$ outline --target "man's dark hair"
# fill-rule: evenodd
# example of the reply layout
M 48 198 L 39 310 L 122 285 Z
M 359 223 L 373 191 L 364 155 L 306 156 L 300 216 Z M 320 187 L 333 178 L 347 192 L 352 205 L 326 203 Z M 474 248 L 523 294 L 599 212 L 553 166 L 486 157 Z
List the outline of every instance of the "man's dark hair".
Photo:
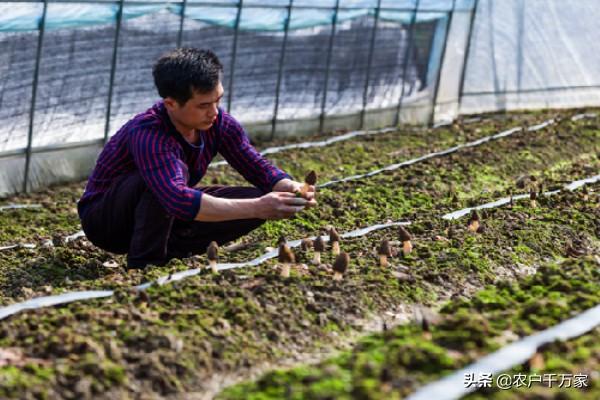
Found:
M 193 95 L 193 91 L 204 93 L 208 93 L 215 89 L 222 75 L 223 67 L 218 58 L 211 50 L 202 50 L 194 48 L 179 48 L 165 54 L 158 59 L 153 68 L 153 75 L 155 84 L 158 90 L 159 95 L 163 98 L 170 97 L 176 100 L 180 105 L 184 105 Z

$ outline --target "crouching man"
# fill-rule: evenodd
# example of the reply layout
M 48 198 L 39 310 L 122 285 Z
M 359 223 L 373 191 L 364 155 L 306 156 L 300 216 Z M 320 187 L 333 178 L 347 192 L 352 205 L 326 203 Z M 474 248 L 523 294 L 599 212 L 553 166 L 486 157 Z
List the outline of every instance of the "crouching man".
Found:
M 213 51 L 181 48 L 162 56 L 153 67 L 154 81 L 162 100 L 129 121 L 110 139 L 99 156 L 78 207 L 83 230 L 90 241 L 98 247 L 117 254 L 127 254 L 128 268 L 142 268 L 149 264 L 163 265 L 170 259 L 203 253 L 211 241 L 223 244 L 248 233 L 269 219 L 288 218 L 308 207 L 316 206 L 314 186 L 303 198 L 293 194 L 304 186 L 268 161 L 253 147 L 239 122 L 218 106 L 223 94 L 222 65 Z M 254 187 L 203 186 L 200 181 L 217 152 Z

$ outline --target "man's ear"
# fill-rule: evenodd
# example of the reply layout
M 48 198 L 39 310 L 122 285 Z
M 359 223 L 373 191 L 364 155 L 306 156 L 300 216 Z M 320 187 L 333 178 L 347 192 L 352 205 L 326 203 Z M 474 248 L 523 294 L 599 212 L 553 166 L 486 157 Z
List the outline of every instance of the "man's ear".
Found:
M 165 107 L 170 111 L 174 111 L 178 109 L 179 107 L 179 103 L 174 99 L 170 97 L 166 97 L 164 100 Z

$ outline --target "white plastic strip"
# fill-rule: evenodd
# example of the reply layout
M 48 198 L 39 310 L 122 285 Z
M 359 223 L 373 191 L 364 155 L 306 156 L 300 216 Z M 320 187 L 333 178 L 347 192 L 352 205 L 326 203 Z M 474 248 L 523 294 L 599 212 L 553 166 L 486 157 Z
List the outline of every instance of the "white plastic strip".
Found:
M 67 243 L 71 241 L 75 240 L 82 237 L 85 237 L 85 233 L 81 230 L 71 235 L 65 237 L 64 240 Z
M 582 114 L 577 114 L 572 117 L 571 118 L 572 121 L 576 121 L 589 118 L 593 118 L 597 117 L 598 114 L 596 113 L 580 113 Z
M 229 263 L 217 264 L 217 269 L 221 271 L 226 270 L 258 265 L 268 260 L 278 256 L 278 249 L 274 249 L 252 260 L 241 263 Z M 378 224 L 348 232 L 340 235 L 341 238 L 352 238 L 366 235 L 373 231 L 396 226 L 407 226 L 411 223 L 406 221 Z M 201 269 L 195 268 L 160 277 L 155 282 L 160 285 L 186 278 L 200 273 Z M 286 242 L 291 249 L 300 246 L 301 239 Z M 134 287 L 139 290 L 143 290 L 151 286 L 153 282 L 148 282 Z M 322 235 L 324 241 L 329 241 L 329 235 Z M 316 235 L 309 238 L 312 240 L 316 239 Z
M 521 126 L 462 145 L 456 146 L 441 152 L 432 153 L 413 160 L 408 160 L 413 163 L 424 159 L 431 158 L 433 153 L 436 156 L 443 154 L 447 154 L 461 148 L 475 146 L 488 141 L 498 138 L 508 136 L 523 129 Z M 144 283 L 134 287 L 138 290 L 144 290 L 151 286 L 155 283 L 160 284 L 164 284 L 199 274 L 201 269 L 195 268 L 160 277 L 156 281 Z M 277 256 L 277 249 L 264 254 L 256 259 L 243 263 L 238 263 L 218 264 L 218 270 L 225 270 L 258 265 Z M 374 230 L 400 225 L 407 225 L 411 222 L 389 222 L 391 223 L 378 224 L 342 234 L 341 237 L 355 237 L 365 235 Z M 588 178 L 576 181 L 566 186 L 567 190 L 571 187 L 577 188 L 587 183 L 595 182 L 599 179 L 599 175 L 594 177 Z M 458 218 L 470 212 L 473 208 L 468 208 L 441 217 L 448 219 Z M 5 315 L 1 313 L 8 307 L 17 306 L 24 303 L 18 303 L 6 307 L 0 308 L 0 320 L 22 310 L 17 307 L 15 311 Z M 65 242 L 84 236 L 84 232 L 80 231 L 65 238 Z M 511 199 L 507 198 L 493 202 L 496 207 L 507 203 Z M 295 240 L 288 243 L 289 247 L 296 247 L 300 245 L 301 240 Z M 55 296 L 50 296 L 51 298 L 71 295 L 84 292 L 73 292 Z M 550 120 L 536 126 L 538 127 L 548 123 L 549 124 L 554 122 L 554 120 Z M 526 194 L 513 197 L 513 199 L 523 198 Z M 554 194 L 560 192 L 559 191 L 547 192 L 543 194 Z M 481 205 L 480 208 L 491 208 L 491 206 Z M 324 236 L 324 240 L 329 240 L 328 236 Z M 450 217 L 455 214 L 460 216 Z M 64 302 L 76 301 L 77 299 Z M 388 169 L 393 166 L 389 166 L 385 168 Z
M 35 309 L 82 300 L 112 296 L 114 292 L 110 291 L 92 291 L 72 292 L 56 295 L 36 298 L 23 302 L 13 304 L 0 308 L 0 320 L 24 310 Z M 160 277 L 154 281 L 144 283 L 134 287 L 137 291 L 145 290 L 155 284 L 162 285 L 196 275 L 201 272 L 201 268 L 197 268 L 178 272 Z M 224 270 L 258 265 L 277 256 L 277 249 L 264 254 L 261 256 L 245 263 L 218 264 L 218 270 Z M 365 235 L 373 231 L 401 225 L 405 226 L 410 224 L 410 222 L 388 222 L 390 223 L 378 224 L 339 235 L 343 238 L 357 237 Z M 296 247 L 300 245 L 301 240 L 295 240 L 287 243 L 291 247 Z M 322 236 L 325 241 L 329 240 L 329 236 Z
M 14 209 L 36 208 L 40 208 L 42 206 L 39 204 L 10 204 L 6 205 L 0 206 L 0 211 L 2 211 Z
M 464 144 L 451 147 L 445 150 L 431 153 L 409 160 L 387 166 L 381 169 L 375 170 L 365 174 L 354 175 L 343 178 L 339 180 L 334 180 L 318 185 L 319 188 L 330 186 L 339 183 L 366 178 L 380 173 L 386 171 L 390 171 L 433 158 L 453 153 L 461 149 L 480 145 L 489 141 L 494 140 L 512 135 L 523 130 L 523 127 L 516 127 L 473 141 Z M 264 150 L 261 154 L 267 154 L 268 149 L 272 153 L 284 149 L 298 147 L 313 147 L 329 141 L 328 145 L 334 141 L 344 140 L 337 137 L 328 140 L 317 142 L 309 142 L 287 146 L 275 147 Z M 380 133 L 395 130 L 390 128 L 374 132 L 366 131 L 362 131 L 352 132 L 346 135 L 352 134 L 356 136 L 375 133 Z M 66 243 L 67 242 L 86 235 L 81 231 L 76 233 L 65 238 Z M 555 120 L 550 120 L 543 123 L 545 124 Z M 220 165 L 219 162 L 213 165 Z
M 501 206 L 510 203 L 510 197 L 506 197 L 495 201 L 474 207 L 470 207 L 459 210 L 443 215 L 442 218 L 448 220 L 452 220 L 460 218 L 468 214 L 473 210 L 487 209 Z M 573 191 L 586 184 L 594 183 L 600 181 L 600 175 L 595 176 L 575 181 L 569 184 L 564 186 L 564 189 L 544 192 L 542 195 L 549 196 L 559 193 L 563 190 Z M 522 194 L 513 196 L 513 200 L 518 200 L 526 198 L 529 198 L 529 194 Z
M 339 183 L 362 179 L 376 175 L 383 172 L 395 170 L 399 168 L 408 166 L 422 161 L 456 152 L 457 151 L 464 148 L 474 147 L 493 140 L 509 136 L 524 129 L 521 127 L 516 127 L 496 134 L 481 138 L 477 140 L 454 146 L 443 151 L 433 152 L 419 157 L 394 164 L 389 165 L 383 168 L 379 169 L 363 174 L 354 175 L 339 179 L 326 182 L 316 186 L 320 188 L 327 187 Z M 549 124 L 555 120 L 550 120 L 545 122 Z
M 360 136 L 380 134 L 398 131 L 398 128 L 386 128 L 381 130 L 371 131 L 355 131 L 340 135 L 324 140 L 298 143 L 294 144 L 266 148 L 259 152 L 263 155 L 272 154 L 286 150 L 295 149 L 302 149 L 314 147 L 324 147 L 328 145 Z M 224 160 L 209 164 L 209 167 L 214 167 L 227 164 L 228 163 Z
M 13 315 L 21 311 L 46 307 L 82 300 L 107 297 L 112 296 L 114 292 L 110 290 L 107 291 L 89 291 L 73 292 L 50 296 L 40 297 L 28 300 L 24 302 L 13 304 L 0 308 L 0 319 L 3 319 L 11 315 Z
M 527 130 L 531 132 L 534 131 L 540 130 L 556 122 L 556 120 L 555 119 L 551 119 L 541 123 L 527 128 Z
M 585 185 L 585 184 L 589 184 L 598 182 L 600 179 L 600 174 L 595 176 L 575 181 L 567 185 L 565 185 L 565 189 L 573 191 Z
M 25 243 L 23 244 L 14 244 L 0 247 L 0 251 L 1 251 L 18 248 L 22 248 L 31 249 L 36 248 L 36 245 L 32 243 Z
M 520 364 L 531 358 L 540 346 L 558 340 L 565 340 L 577 337 L 593 329 L 600 324 L 600 304 L 574 317 L 545 330 L 508 345 L 470 365 L 436 382 L 424 386 L 408 397 L 407 400 L 428 400 L 432 399 L 443 400 L 450 400 L 457 399 L 477 389 L 474 384 L 466 388 L 465 381 L 465 376 L 471 374 L 490 373 L 494 375 Z
M 159 277 L 156 281 L 144 283 L 134 287 L 137 290 L 145 290 L 156 283 L 160 285 L 179 280 L 199 274 L 202 269 L 196 268 Z M 277 249 L 264 254 L 253 260 L 243 263 L 218 264 L 218 270 L 224 270 L 258 265 L 265 261 L 273 258 L 277 256 Z M 342 234 L 341 237 L 345 238 L 363 236 L 375 230 L 401 225 L 409 225 L 411 222 L 391 222 L 387 223 L 374 225 Z M 39 299 L 52 299 L 59 302 L 53 304 L 65 303 L 93 297 L 86 297 L 85 293 L 97 293 L 95 292 L 73 292 Z M 8 306 L 0 308 L 0 320 L 25 309 L 38 308 L 47 306 L 45 302 L 38 307 L 29 306 L 24 308 L 20 306 L 26 303 L 32 304 L 34 299 L 24 303 L 18 303 Z M 588 183 L 593 183 L 600 180 L 600 175 L 575 181 L 565 186 L 566 190 L 573 190 L 582 186 Z M 441 216 L 445 219 L 452 219 L 459 218 L 469 213 L 473 208 L 468 208 Z M 491 203 L 496 207 L 509 203 L 510 198 L 505 198 L 494 202 L 485 204 L 474 209 L 485 208 L 492 208 Z M 296 247 L 300 245 L 301 240 L 295 240 L 287 243 L 291 247 Z M 559 190 L 549 192 L 545 192 L 544 195 L 552 195 L 561 191 Z M 519 199 L 529 196 L 527 195 L 519 195 L 512 198 Z M 329 236 L 323 236 L 324 240 L 329 241 Z M 101 293 L 108 293 L 107 290 Z M 108 295 L 98 297 L 108 297 Z

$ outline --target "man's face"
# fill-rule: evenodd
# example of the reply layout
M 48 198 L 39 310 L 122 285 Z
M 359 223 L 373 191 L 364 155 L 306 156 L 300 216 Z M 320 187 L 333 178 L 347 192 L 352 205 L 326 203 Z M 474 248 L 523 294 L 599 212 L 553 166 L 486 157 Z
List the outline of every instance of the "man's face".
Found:
M 185 129 L 205 130 L 209 129 L 216 120 L 218 115 L 218 108 L 220 101 L 223 96 L 224 90 L 220 81 L 212 92 L 204 93 L 193 91 L 193 95 L 183 106 L 173 99 L 169 98 L 165 98 L 165 105 L 170 112 L 173 119 Z

